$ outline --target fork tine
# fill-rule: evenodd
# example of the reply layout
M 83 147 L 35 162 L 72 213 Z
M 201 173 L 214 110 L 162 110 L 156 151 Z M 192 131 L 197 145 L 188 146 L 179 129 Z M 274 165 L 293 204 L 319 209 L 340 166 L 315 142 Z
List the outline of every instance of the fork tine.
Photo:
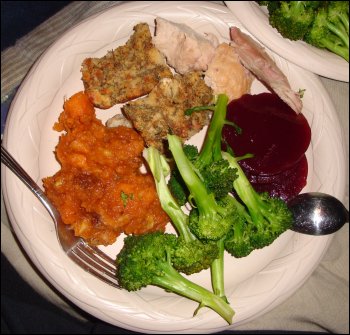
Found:
M 113 286 L 119 288 L 119 285 L 116 277 L 115 276 L 115 268 L 111 270 L 111 267 L 106 268 L 104 264 L 101 265 L 97 257 L 93 254 L 86 250 L 84 250 L 84 245 L 81 249 L 81 246 L 77 245 L 77 247 L 73 248 L 67 255 L 76 263 L 86 271 L 94 275 L 108 284 Z
M 111 258 L 97 248 L 87 247 L 87 244 L 81 239 L 75 237 L 74 232 L 68 228 L 63 222 L 57 210 L 49 200 L 41 189 L 1 144 L 1 161 L 13 172 L 17 175 L 20 179 L 31 191 L 35 195 L 48 211 L 52 217 L 54 221 L 59 241 L 62 248 L 65 252 L 72 260 L 86 271 L 94 275 L 106 283 L 115 287 L 120 288 L 116 277 L 116 265 Z
M 96 254 L 101 258 L 106 261 L 110 266 L 111 264 L 112 269 L 115 271 L 116 266 L 116 262 L 110 257 L 105 253 L 101 251 L 98 247 L 92 246 L 86 243 L 85 244 L 85 248 L 91 250 L 91 253 L 95 253 Z
M 75 248 L 71 251 L 73 252 L 86 261 L 90 266 L 95 268 L 101 272 L 102 272 L 106 274 L 114 279 L 116 278 L 116 267 L 112 268 L 99 259 L 96 255 L 92 253 L 83 246 L 83 247 L 80 245 Z
M 111 266 L 98 256 L 100 254 L 96 254 L 92 248 L 89 248 L 87 244 L 80 244 L 77 246 L 79 250 L 85 254 L 85 256 L 89 258 L 91 264 L 91 262 L 93 262 L 92 266 L 96 266 L 102 271 L 107 272 L 114 277 L 115 277 L 116 273 L 116 266 Z M 108 257 L 107 254 L 106 257 Z
M 120 289 L 120 287 L 117 281 L 116 282 L 116 278 L 114 278 L 115 281 L 110 280 L 112 279 L 107 278 L 101 273 L 97 271 L 93 268 L 87 263 L 78 257 L 77 258 L 75 254 L 72 254 L 68 255 L 77 265 L 89 273 L 93 275 L 107 284 Z

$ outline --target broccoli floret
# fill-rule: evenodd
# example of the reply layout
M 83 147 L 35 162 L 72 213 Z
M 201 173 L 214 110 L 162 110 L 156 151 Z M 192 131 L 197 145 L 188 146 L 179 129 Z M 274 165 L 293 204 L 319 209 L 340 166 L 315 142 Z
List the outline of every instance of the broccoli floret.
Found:
M 189 194 L 188 190 L 177 168 L 175 167 L 174 167 L 171 172 L 170 177 L 168 181 L 168 186 L 171 193 L 176 200 L 180 206 L 184 206 L 187 203 Z
M 240 223 L 231 232 L 230 241 L 226 243 L 227 247 L 229 244 L 235 243 L 235 238 L 239 239 L 238 245 L 245 241 L 248 235 L 253 249 L 258 249 L 269 245 L 281 234 L 290 228 L 292 224 L 293 216 L 287 205 L 282 199 L 270 197 L 267 193 L 257 193 L 252 186 L 235 158 L 228 153 L 222 152 L 223 158 L 228 160 L 230 166 L 237 169 L 238 177 L 234 182 L 234 189 L 241 203 L 245 206 L 245 210 L 236 203 L 237 213 L 240 214 L 244 223 Z M 228 247 L 230 253 L 234 254 L 233 249 Z M 244 247 L 240 249 L 246 249 Z M 241 250 L 239 254 L 243 252 Z
M 184 114 L 189 115 L 195 112 L 199 112 L 203 110 L 212 110 L 213 114 L 211 120 L 203 145 L 197 158 L 194 164 L 197 169 L 201 170 L 213 162 L 218 161 L 222 159 L 221 153 L 221 149 L 222 129 L 225 124 L 228 124 L 235 127 L 238 131 L 240 130 L 238 126 L 232 122 L 226 120 L 227 105 L 228 101 L 228 97 L 224 94 L 219 94 L 215 105 L 211 106 L 196 107 L 188 110 Z
M 277 29 L 282 36 L 291 40 L 302 40 L 307 33 L 309 28 L 313 21 L 315 15 L 313 6 L 309 6 L 309 1 L 279 1 L 279 7 L 274 9 L 269 12 L 269 22 L 271 26 Z
M 308 43 L 319 48 L 324 48 L 342 57 L 349 62 L 349 16 L 348 12 L 350 3 L 341 1 L 331 1 L 327 8 L 319 8 L 309 32 L 305 36 L 304 40 Z
M 270 15 L 272 14 L 274 10 L 278 9 L 280 5 L 280 1 L 255 1 L 261 6 L 266 6 Z
M 209 191 L 213 193 L 216 199 L 220 199 L 226 197 L 228 193 L 232 192 L 233 186 L 233 181 L 237 178 L 236 170 L 231 168 L 226 160 L 222 159 L 212 162 L 210 165 L 204 166 L 200 172 L 206 187 Z
M 222 130 L 224 125 L 229 125 L 234 127 L 238 133 L 242 132 L 239 126 L 232 122 L 226 120 L 228 97 L 223 94 L 219 94 L 215 105 L 211 106 L 196 107 L 186 111 L 187 115 L 192 113 L 210 109 L 213 113 L 206 137 L 198 157 L 191 159 L 193 169 L 203 183 L 208 193 L 201 201 L 202 205 L 206 206 L 206 197 L 209 197 L 212 207 L 208 207 L 209 212 L 215 211 L 215 206 L 219 205 L 226 209 L 226 213 L 218 215 L 223 215 L 227 218 L 221 222 L 212 221 L 212 225 L 204 224 L 200 221 L 201 213 L 200 206 L 197 205 L 195 197 L 191 193 L 191 196 L 194 200 L 194 207 L 190 213 L 191 230 L 200 238 L 217 240 L 217 244 L 219 251 L 219 257 L 212 262 L 211 269 L 212 285 L 215 293 L 227 301 L 224 286 L 224 240 L 230 228 L 232 218 L 235 214 L 230 212 L 233 208 L 231 202 L 225 200 L 233 189 L 233 182 L 237 176 L 236 170 L 231 168 L 223 159 L 221 154 Z
M 193 300 L 199 302 L 199 307 L 194 314 L 202 307 L 209 307 L 221 316 L 231 325 L 234 312 L 228 303 L 213 293 L 183 277 L 172 265 L 172 256 L 177 243 L 177 237 L 172 234 L 165 234 L 158 232 L 137 236 L 133 235 L 127 236 L 124 240 L 124 245 L 117 257 L 117 276 L 120 286 L 129 291 L 135 291 L 140 289 L 149 285 L 154 285 L 162 288 L 169 292 L 175 293 Z
M 215 199 L 219 199 L 226 196 L 231 190 L 232 192 L 233 182 L 236 177 L 236 171 L 230 167 L 224 159 L 222 159 L 221 153 L 222 129 L 225 124 L 233 126 L 239 133 L 241 130 L 235 123 L 226 120 L 226 116 L 228 99 L 226 95 L 220 94 L 217 98 L 216 104 L 213 106 L 209 106 L 197 107 L 186 111 L 187 114 L 210 109 L 214 112 L 208 129 L 206 137 L 201 150 L 196 156 L 194 152 L 191 156 L 188 153 L 187 146 L 184 146 L 184 152 L 189 159 L 200 178 L 204 183 L 208 191 L 214 194 Z
M 190 212 L 189 221 L 190 230 L 200 239 L 207 240 L 218 240 L 224 236 L 229 231 L 231 224 L 231 216 L 232 208 L 229 206 L 221 206 L 219 202 L 215 199 L 214 194 L 208 191 L 204 183 L 197 174 L 193 165 L 185 155 L 180 138 L 175 135 L 168 135 L 169 148 L 176 163 L 178 169 L 188 189 L 189 189 L 191 198 L 195 206 Z
M 250 221 L 250 217 L 244 206 L 235 198 L 234 199 L 236 210 L 236 216 L 234 219 L 233 224 L 231 229 L 227 235 L 224 241 L 224 247 L 226 251 L 230 253 L 233 257 L 239 258 L 247 256 L 255 249 L 250 239 L 250 234 L 249 230 L 247 226 Z
M 335 27 L 341 31 L 342 35 L 342 39 L 347 46 L 349 42 L 348 38 L 349 30 L 349 2 L 347 1 L 330 1 L 328 7 L 328 19 Z
M 213 242 L 203 242 L 197 239 L 190 241 L 186 241 L 181 237 L 178 238 L 178 243 L 174 251 L 172 258 L 173 265 L 176 270 L 180 272 L 184 273 L 188 275 L 199 272 L 210 267 L 214 260 L 219 257 L 219 250 L 217 244 Z
M 179 271 L 187 274 L 191 274 L 199 272 L 204 269 L 207 269 L 218 256 L 218 249 L 216 244 L 208 242 L 208 243 L 200 241 L 191 233 L 188 223 L 188 217 L 183 211 L 172 195 L 166 183 L 166 178 L 170 172 L 170 168 L 164 156 L 154 147 L 149 147 L 146 151 L 146 158 L 154 178 L 158 196 L 163 209 L 169 216 L 173 224 L 179 235 L 179 240 L 172 258 L 174 268 Z
M 198 157 L 199 151 L 198 153 L 198 148 L 196 146 L 188 144 L 185 144 L 183 147 L 184 152 L 188 159 L 192 162 L 196 161 Z
M 318 48 L 327 49 L 349 61 L 349 1 L 258 1 L 258 5 L 267 6 L 269 14 L 269 21 L 272 26 L 277 29 L 282 36 L 291 40 L 302 40 Z
M 176 135 L 168 135 L 169 148 L 175 160 L 178 169 L 190 193 L 192 207 L 189 217 L 189 226 L 191 231 L 198 239 L 203 240 L 207 243 L 211 241 L 217 241 L 217 245 L 219 249 L 219 256 L 213 261 L 211 266 L 212 284 L 214 292 L 225 301 L 227 301 L 223 285 L 224 276 L 223 274 L 224 270 L 223 266 L 224 248 L 221 248 L 222 240 L 230 230 L 235 209 L 229 201 L 225 201 L 229 195 L 217 201 L 213 192 L 208 191 L 206 186 L 197 173 L 198 171 L 186 156 L 183 150 L 181 141 Z
M 172 194 L 180 206 L 182 206 L 186 204 L 188 200 L 189 192 L 176 166 L 174 166 L 171 171 L 170 177 L 168 182 L 168 186 Z M 185 144 L 183 148 L 186 155 L 190 161 L 195 161 L 198 156 L 198 148 L 193 145 Z
M 208 192 L 213 193 L 215 198 L 219 199 L 225 196 L 233 190 L 233 181 L 235 180 L 236 176 L 235 170 L 231 168 L 226 160 L 222 159 L 212 162 L 205 166 L 202 166 L 201 170 L 198 168 L 196 163 L 200 161 L 197 150 L 197 156 L 192 155 L 190 158 L 186 153 L 186 144 L 183 150 L 193 165 L 193 167 L 207 188 Z M 181 206 L 185 205 L 187 203 L 190 193 L 177 167 L 175 166 L 172 170 L 168 183 L 169 189 L 174 197 Z

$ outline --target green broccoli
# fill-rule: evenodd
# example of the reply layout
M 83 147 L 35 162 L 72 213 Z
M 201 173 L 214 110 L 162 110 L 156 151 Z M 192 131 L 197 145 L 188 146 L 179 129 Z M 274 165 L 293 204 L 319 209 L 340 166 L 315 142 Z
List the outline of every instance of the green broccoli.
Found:
M 180 206 L 184 206 L 188 201 L 189 192 L 188 191 L 185 184 L 182 179 L 180 174 L 177 168 L 175 167 L 174 167 L 171 172 L 170 177 L 168 181 L 168 186 L 171 193 L 176 200 Z
M 342 57 L 349 62 L 349 4 L 347 1 L 331 1 L 327 8 L 320 8 L 315 16 L 313 23 L 304 38 L 305 42 L 319 48 L 324 48 Z
M 258 1 L 257 4 L 267 6 L 269 14 L 269 21 L 271 25 L 277 29 L 282 36 L 291 40 L 302 40 L 309 44 L 322 49 L 327 49 L 349 61 L 349 1 Z
M 196 170 L 183 151 L 183 147 L 180 138 L 175 135 L 167 135 L 169 146 L 169 148 L 172 154 L 181 175 L 190 192 L 190 195 L 195 207 L 190 211 L 189 220 L 190 229 L 199 239 L 206 240 L 218 240 L 225 236 L 225 235 L 229 230 L 232 222 L 231 218 L 232 214 L 232 209 L 229 203 L 221 205 L 222 202 L 216 200 L 214 194 L 209 192 L 201 179 L 196 172 Z
M 226 120 L 228 97 L 223 94 L 218 94 L 215 105 L 195 107 L 186 111 L 185 114 L 189 115 L 194 112 L 211 109 L 213 113 L 201 151 L 196 157 L 194 150 L 189 150 L 186 144 L 183 148 L 184 152 L 192 165 L 194 173 L 198 175 L 203 194 L 208 193 L 204 196 L 200 195 L 201 201 L 200 206 L 195 202 L 199 200 L 193 195 L 191 190 L 190 202 L 194 201 L 194 207 L 190 213 L 190 227 L 197 237 L 206 240 L 216 239 L 219 252 L 219 257 L 213 261 L 211 268 L 212 284 L 214 292 L 219 296 L 226 300 L 224 285 L 224 240 L 232 222 L 232 217 L 236 214 L 232 211 L 228 216 L 228 208 L 235 210 L 231 203 L 231 198 L 228 194 L 233 190 L 233 182 L 237 176 L 235 169 L 230 168 L 227 161 L 222 158 L 221 151 L 222 130 L 224 125 L 229 125 L 234 127 L 239 134 L 242 130 L 234 123 Z M 220 215 L 216 216 L 219 221 L 211 224 L 200 224 L 199 216 L 203 216 L 203 208 L 208 209 L 205 215 L 214 213 L 217 205 L 221 208 L 225 208 L 226 213 L 222 214 L 227 218 L 220 223 Z M 207 207 L 206 201 L 209 197 L 211 206 Z M 201 211 L 202 206 L 202 215 L 200 215 Z
M 248 255 L 252 250 L 262 248 L 269 245 L 281 234 L 290 228 L 292 224 L 293 216 L 287 205 L 282 199 L 270 197 L 267 193 L 257 193 L 254 189 L 235 158 L 230 154 L 223 152 L 223 158 L 228 160 L 230 166 L 237 169 L 238 178 L 234 182 L 234 189 L 239 199 L 236 203 L 236 213 L 242 220 L 236 219 L 235 223 L 225 242 L 225 249 L 235 257 L 243 257 Z
M 197 174 L 204 183 L 209 192 L 212 192 L 217 199 L 225 196 L 232 191 L 232 183 L 236 176 L 234 170 L 229 167 L 226 161 L 221 158 L 221 145 L 222 129 L 225 124 L 235 127 L 238 132 L 242 131 L 237 125 L 225 119 L 226 117 L 226 108 L 228 100 L 226 95 L 222 94 L 218 96 L 216 104 L 209 106 L 200 106 L 189 109 L 185 111 L 185 115 L 190 115 L 194 112 L 199 112 L 205 110 L 213 110 L 213 115 L 201 150 L 198 154 L 198 149 L 194 146 L 187 144 L 183 146 L 184 153 L 192 164 Z M 174 196 L 181 205 L 187 203 L 184 200 L 188 198 L 189 192 L 176 166 L 175 166 L 171 174 L 169 181 L 169 188 Z
M 175 164 L 175 166 L 171 170 L 170 179 L 169 177 L 168 186 L 172 194 L 180 206 L 185 205 L 188 201 L 189 192 Z M 197 158 L 198 154 L 198 148 L 193 145 L 185 144 L 183 148 L 185 153 L 189 160 L 193 161 Z
M 312 24 L 315 15 L 314 6 L 310 6 L 311 1 L 280 1 L 278 9 L 274 7 L 269 10 L 269 22 L 271 26 L 277 29 L 282 36 L 291 40 L 302 40 L 307 33 L 311 24 Z
M 237 258 L 248 256 L 255 248 L 250 239 L 250 233 L 247 227 L 248 222 L 250 222 L 250 218 L 248 213 L 243 205 L 235 198 L 233 198 L 236 208 L 236 215 L 233 221 L 231 229 L 225 237 L 224 242 L 224 249 L 230 253 L 233 256 Z
M 200 304 L 193 315 L 195 315 L 200 307 L 209 307 L 221 316 L 231 325 L 234 312 L 228 303 L 213 293 L 183 277 L 172 265 L 172 256 L 177 244 L 177 237 L 172 234 L 165 234 L 158 232 L 138 236 L 132 235 L 127 236 L 124 240 L 124 245 L 117 257 L 117 276 L 120 286 L 129 291 L 135 291 L 140 289 L 149 285 L 154 285 L 162 288 L 169 292 L 172 292 L 196 301 Z
M 269 13 L 270 16 L 272 14 L 274 10 L 278 9 L 280 6 L 280 1 L 255 1 L 257 2 L 259 6 L 266 6 Z
M 213 192 L 208 191 L 205 184 L 198 175 L 198 171 L 184 153 L 181 141 L 176 135 L 168 135 L 169 148 L 175 160 L 178 169 L 186 185 L 190 192 L 191 203 L 193 207 L 190 212 L 189 217 L 189 226 L 191 231 L 198 239 L 203 240 L 207 243 L 211 241 L 216 241 L 219 252 L 219 257 L 212 262 L 211 268 L 212 284 L 214 292 L 226 301 L 227 301 L 224 288 L 224 260 L 224 251 L 223 242 L 227 233 L 231 230 L 232 223 L 236 214 L 236 209 L 233 202 L 229 200 L 233 198 L 228 194 L 217 201 Z
M 170 168 L 164 156 L 154 147 L 150 147 L 145 150 L 147 161 L 154 178 L 158 196 L 163 209 L 169 216 L 172 222 L 179 235 L 178 241 L 172 256 L 173 267 L 180 272 L 191 274 L 199 272 L 210 267 L 212 263 L 218 256 L 218 248 L 215 242 L 203 242 L 197 239 L 190 231 L 188 223 L 188 217 L 183 211 L 172 195 L 166 183 L 166 178 L 170 172 Z
M 194 112 L 199 112 L 202 110 L 207 110 L 209 109 L 213 111 L 213 114 L 207 132 L 205 140 L 197 158 L 193 157 L 190 161 L 195 161 L 194 163 L 195 167 L 201 171 L 203 168 L 208 166 L 214 162 L 220 161 L 222 159 L 221 150 L 222 130 L 224 125 L 229 125 L 234 127 L 238 133 L 242 132 L 238 125 L 230 121 L 226 120 L 226 114 L 227 110 L 228 98 L 225 94 L 219 94 L 216 101 L 215 105 L 211 106 L 205 106 L 192 108 L 185 111 L 185 115 L 190 115 Z
M 196 155 L 193 149 L 189 150 L 187 144 L 183 148 L 185 153 L 193 165 L 193 167 L 200 178 L 204 183 L 208 191 L 214 194 L 214 198 L 219 199 L 228 195 L 228 193 L 232 191 L 233 183 L 236 177 L 236 173 L 221 156 L 221 150 L 222 130 L 224 125 L 229 125 L 234 127 L 239 134 L 242 130 L 234 123 L 226 120 L 228 97 L 221 93 L 217 98 L 216 104 L 212 106 L 197 107 L 190 109 L 185 112 L 188 115 L 194 112 L 198 112 L 204 110 L 211 109 L 213 112 L 212 118 L 202 147 L 199 153 Z

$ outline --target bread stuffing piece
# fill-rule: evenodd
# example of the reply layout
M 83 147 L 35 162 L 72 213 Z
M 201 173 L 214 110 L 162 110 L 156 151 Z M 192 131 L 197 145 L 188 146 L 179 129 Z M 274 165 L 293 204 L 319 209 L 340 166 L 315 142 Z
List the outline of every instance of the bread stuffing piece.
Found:
M 123 111 L 127 117 L 143 138 L 148 146 L 154 146 L 161 151 L 165 150 L 164 143 L 168 133 L 174 134 L 180 137 L 185 141 L 201 130 L 205 126 L 209 124 L 209 111 L 196 112 L 189 116 L 185 115 L 185 110 L 197 106 L 207 105 L 213 102 L 213 97 L 212 90 L 205 83 L 200 72 L 191 72 L 184 75 L 176 74 L 173 79 L 169 78 L 162 79 L 158 85 L 146 97 L 130 102 L 123 107 Z
M 164 56 L 153 46 L 152 37 L 148 24 L 144 23 L 139 23 L 134 28 L 134 32 L 126 44 L 108 52 L 103 58 L 88 58 L 83 61 L 81 70 L 85 91 L 94 105 L 99 108 L 106 109 L 118 103 L 122 103 L 144 95 L 148 94 L 161 78 L 168 77 L 172 77 L 172 73 L 170 69 L 166 64 Z
M 156 32 L 153 41 L 155 45 L 165 56 L 168 64 L 175 69 L 175 71 L 181 74 L 184 74 L 191 71 L 203 71 L 207 70 L 208 65 L 214 55 L 214 50 L 219 43 L 217 37 L 210 33 L 205 35 L 201 35 L 189 27 L 183 24 L 176 23 L 157 17 L 156 20 Z

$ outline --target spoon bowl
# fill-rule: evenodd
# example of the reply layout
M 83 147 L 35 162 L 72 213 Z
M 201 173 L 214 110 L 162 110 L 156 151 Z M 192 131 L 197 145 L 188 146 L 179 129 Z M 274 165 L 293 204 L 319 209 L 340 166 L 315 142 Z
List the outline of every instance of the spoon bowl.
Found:
M 331 234 L 339 230 L 347 222 L 349 222 L 349 213 L 341 201 L 330 195 L 317 192 L 312 192 L 308 193 L 304 193 L 300 194 L 288 202 L 288 206 L 292 212 L 294 217 L 293 227 L 290 229 L 296 232 L 312 235 L 324 235 Z

